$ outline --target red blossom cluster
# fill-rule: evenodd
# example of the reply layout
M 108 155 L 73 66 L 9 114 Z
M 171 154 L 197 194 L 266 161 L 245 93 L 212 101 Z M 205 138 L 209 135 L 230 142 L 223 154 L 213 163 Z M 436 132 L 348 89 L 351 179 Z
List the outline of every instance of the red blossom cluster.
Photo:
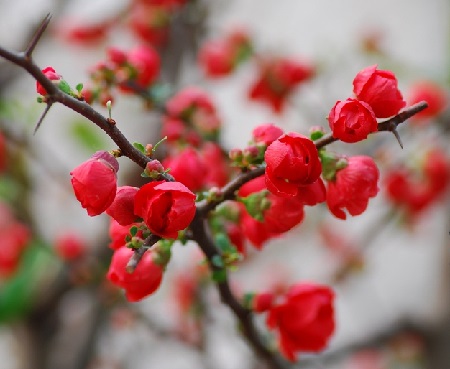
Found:
M 390 71 L 377 69 L 377 65 L 373 65 L 362 70 L 357 74 L 353 82 L 353 89 L 356 99 L 350 98 L 344 101 L 337 101 L 335 105 L 331 110 L 328 117 L 329 124 L 334 136 L 344 142 L 353 143 L 366 139 L 369 134 L 377 131 L 377 122 L 376 118 L 384 118 L 392 116 L 398 113 L 406 104 L 401 93 L 398 88 L 398 83 L 394 74 Z
M 313 66 L 309 63 L 291 58 L 279 57 L 277 58 L 269 58 L 261 60 L 259 64 L 259 69 L 258 76 L 250 88 L 249 93 L 250 99 L 260 101 L 265 103 L 271 107 L 274 112 L 279 113 L 283 111 L 286 101 L 298 85 L 310 79 L 314 76 L 315 70 Z
M 394 206 L 404 210 L 409 218 L 413 220 L 420 214 L 444 196 L 449 185 L 450 181 L 450 163 L 444 151 L 437 147 L 425 153 L 423 160 L 414 169 L 410 169 L 403 167 L 393 169 L 387 173 L 385 179 L 386 193 L 388 198 Z
M 160 72 L 160 57 L 157 51 L 151 45 L 138 45 L 127 52 L 115 47 L 108 48 L 107 53 L 108 57 L 106 61 L 99 62 L 91 69 L 90 74 L 92 86 L 83 88 L 82 95 L 86 103 L 100 102 L 103 106 L 108 101 L 114 101 L 113 88 L 116 87 L 123 93 L 129 93 L 133 91 L 145 89 L 154 83 L 158 77 Z

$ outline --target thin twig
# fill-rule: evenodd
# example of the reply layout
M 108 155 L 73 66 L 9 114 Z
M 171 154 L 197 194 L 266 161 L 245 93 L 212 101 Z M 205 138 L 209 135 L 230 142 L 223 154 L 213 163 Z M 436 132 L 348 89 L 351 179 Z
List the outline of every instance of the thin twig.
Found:
M 48 100 L 47 103 L 46 108 L 42 114 L 41 115 L 37 123 L 33 132 L 33 134 L 34 136 L 42 123 L 47 114 L 52 106 L 53 103 L 52 102 Z
M 146 238 L 146 239 L 141 247 L 134 250 L 134 254 L 133 255 L 128 262 L 126 267 L 126 271 L 129 273 L 133 273 L 135 270 L 146 251 L 162 238 L 158 236 L 153 234 Z

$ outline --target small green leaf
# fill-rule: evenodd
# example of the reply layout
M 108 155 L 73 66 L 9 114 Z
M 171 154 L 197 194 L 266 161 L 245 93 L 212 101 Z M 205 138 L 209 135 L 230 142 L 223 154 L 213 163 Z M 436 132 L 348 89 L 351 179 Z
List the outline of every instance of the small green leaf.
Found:
M 144 145 L 138 142 L 134 142 L 133 145 L 136 149 L 145 154 L 145 147 L 143 146 Z
M 69 84 L 64 80 L 60 80 L 58 84 L 58 88 L 63 92 L 70 95 L 72 94 L 72 90 Z
M 83 88 L 83 83 L 78 83 L 75 87 L 76 91 L 77 90 L 80 94 Z

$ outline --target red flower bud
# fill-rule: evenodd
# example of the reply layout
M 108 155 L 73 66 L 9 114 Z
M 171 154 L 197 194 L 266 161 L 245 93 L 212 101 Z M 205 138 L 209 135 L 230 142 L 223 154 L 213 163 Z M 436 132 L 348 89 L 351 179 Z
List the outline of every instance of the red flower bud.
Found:
M 291 132 L 283 135 L 269 145 L 265 153 L 266 169 L 266 184 L 268 189 L 277 196 L 294 196 L 298 194 L 300 185 L 302 186 L 314 183 L 319 177 L 322 170 L 316 147 L 312 141 L 308 138 L 299 134 Z
M 123 186 L 118 188 L 113 202 L 106 211 L 107 214 L 116 220 L 119 224 L 124 226 L 129 225 L 136 221 L 137 216 L 134 213 L 134 197 L 138 190 L 138 188 L 129 186 Z
M 278 127 L 271 123 L 263 124 L 256 127 L 252 132 L 253 139 L 255 143 L 263 143 L 267 146 L 280 137 L 284 133 L 282 129 Z
M 55 70 L 51 67 L 47 67 L 42 70 L 43 73 L 49 80 L 58 82 L 63 78 L 58 74 L 57 74 Z M 37 93 L 43 96 L 47 95 L 47 92 L 43 86 L 37 81 L 36 82 L 36 89 Z
M 130 248 L 122 247 L 115 251 L 106 277 L 114 284 L 125 289 L 126 297 L 128 301 L 135 302 L 140 300 L 156 291 L 161 284 L 163 273 L 163 267 L 155 263 L 153 259 L 153 255 L 151 250 L 147 251 L 142 258 L 133 273 L 129 273 L 126 269 L 127 264 L 134 252 Z
M 252 309 L 257 313 L 265 312 L 271 308 L 274 301 L 274 294 L 271 292 L 264 292 L 266 293 L 262 293 L 256 294 L 253 298 L 252 305 Z
M 77 167 L 70 173 L 72 177 L 71 181 L 76 197 L 81 204 L 87 211 L 89 216 L 94 216 L 103 213 L 112 203 L 116 195 L 117 183 L 117 177 L 116 173 L 119 168 L 117 160 L 112 155 L 105 151 L 99 151 L 88 160 Z
M 428 103 L 428 107 L 424 110 L 414 115 L 414 120 L 419 119 L 432 118 L 436 116 L 442 112 L 446 107 L 449 103 L 449 97 L 447 91 L 437 84 L 429 81 L 421 81 L 423 82 L 418 82 L 412 86 L 409 95 L 409 103 L 412 105 L 422 101 L 426 101 Z
M 151 47 L 147 45 L 141 45 L 129 51 L 128 56 L 128 60 L 129 64 L 135 68 L 136 73 L 136 77 L 132 79 L 139 87 L 143 88 L 147 87 L 156 80 L 159 74 L 160 68 L 160 58 L 158 53 Z
M 87 247 L 84 241 L 77 234 L 70 232 L 66 232 L 58 236 L 55 241 L 55 249 L 57 253 L 63 260 L 70 261 L 77 259 L 81 257 L 85 254 Z
M 283 302 L 272 307 L 269 312 L 267 319 L 267 324 L 270 329 L 276 329 L 278 333 L 280 350 L 282 354 L 291 361 L 295 361 L 295 354 L 300 351 L 309 352 L 317 352 L 325 348 L 329 340 L 335 329 L 334 310 L 334 293 L 329 287 L 307 283 L 294 285 L 290 288 Z
M 195 216 L 196 209 L 195 202 L 195 195 L 189 189 L 179 182 L 160 182 L 152 182 L 145 185 L 140 188 L 135 197 L 135 213 L 143 218 L 151 232 L 164 238 L 176 239 L 179 231 L 187 227 Z
M 356 76 L 353 82 L 354 89 L 353 90 L 358 99 L 365 102 L 370 105 L 374 113 L 377 118 L 386 118 L 397 114 L 406 104 L 401 93 L 398 88 L 398 83 L 394 74 L 390 71 L 377 69 L 377 65 L 373 65 L 361 70 Z
M 344 101 L 337 101 L 335 105 L 331 110 L 328 117 L 329 125 L 333 133 L 333 137 L 337 138 L 344 142 L 351 143 L 357 142 L 367 138 L 368 134 L 377 131 L 378 127 L 376 118 L 370 106 L 364 102 L 353 99 L 348 99 Z
M 346 215 L 342 208 L 347 208 L 349 213 L 353 216 L 362 214 L 367 209 L 369 198 L 376 196 L 379 190 L 378 186 L 379 172 L 374 160 L 370 157 L 366 156 L 356 156 L 348 158 L 348 165 L 344 168 L 337 171 L 335 181 L 328 181 L 327 200 L 327 204 L 332 214 L 341 219 L 346 219 Z
M 168 157 L 163 161 L 163 166 L 170 169 L 170 173 L 175 179 L 183 184 L 192 191 L 197 191 L 202 189 L 207 178 L 207 169 L 206 164 L 196 150 L 190 147 L 189 147 L 174 156 Z
M 224 41 L 211 41 L 204 44 L 201 49 L 199 55 L 199 62 L 206 75 L 209 77 L 219 77 L 224 76 L 228 74 L 232 71 L 234 66 L 233 63 L 233 48 Z

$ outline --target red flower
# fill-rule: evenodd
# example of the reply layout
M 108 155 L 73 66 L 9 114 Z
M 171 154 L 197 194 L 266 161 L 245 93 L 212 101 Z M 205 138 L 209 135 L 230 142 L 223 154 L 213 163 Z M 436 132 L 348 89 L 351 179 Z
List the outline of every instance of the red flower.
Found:
M 126 269 L 127 264 L 134 252 L 130 248 L 122 247 L 115 251 L 106 277 L 114 284 L 124 289 L 125 289 L 127 301 L 136 302 L 153 293 L 161 284 L 163 272 L 163 268 L 155 263 L 153 259 L 152 251 L 150 250 L 146 252 L 137 266 L 133 273 L 129 273 Z
M 369 105 L 364 102 L 349 98 L 344 101 L 337 101 L 335 105 L 331 110 L 328 117 L 329 125 L 333 133 L 333 137 L 337 138 L 344 142 L 351 143 L 357 142 L 367 138 L 368 134 L 378 131 L 377 121 L 374 113 Z
M 279 113 L 283 110 L 285 102 L 287 98 L 298 84 L 309 79 L 313 76 L 314 72 L 313 68 L 308 64 L 291 59 L 285 58 L 272 59 L 261 64 L 260 75 L 251 87 L 249 93 L 249 97 L 254 100 L 259 100 L 268 104 L 275 112 Z
M 377 185 L 379 177 L 379 172 L 375 163 L 371 157 L 365 156 L 356 156 L 348 158 L 348 165 L 344 168 L 336 172 L 336 176 L 334 180 L 328 182 L 327 199 L 327 204 L 332 214 L 341 219 L 346 219 L 346 215 L 342 208 L 347 208 L 349 213 L 353 216 L 362 214 L 367 209 L 369 198 L 376 196 L 379 190 Z
M 263 143 L 267 146 L 280 137 L 284 133 L 282 129 L 278 127 L 271 123 L 263 124 L 258 126 L 253 129 L 252 133 L 253 141 L 256 143 Z
M 161 164 L 166 168 L 170 168 L 170 173 L 177 181 L 182 183 L 192 191 L 198 191 L 203 188 L 207 177 L 207 167 L 205 162 L 196 150 L 190 147 L 189 147 L 173 156 L 167 157 Z
M 107 214 L 116 220 L 119 224 L 124 226 L 129 225 L 136 221 L 137 216 L 134 213 L 134 198 L 139 188 L 128 186 L 123 186 L 118 188 L 113 202 L 106 211 Z
M 58 236 L 55 241 L 55 249 L 57 253 L 63 260 L 70 261 L 77 259 L 81 257 L 85 254 L 87 248 L 86 243 L 82 240 L 80 236 L 75 233 L 70 232 L 66 232 Z
M 57 74 L 55 70 L 51 67 L 47 67 L 42 70 L 42 72 L 49 80 L 59 82 L 62 78 L 63 77 L 58 74 Z M 47 92 L 41 84 L 37 81 L 36 82 L 36 89 L 37 93 L 43 96 L 47 95 Z
M 423 82 L 418 82 L 413 85 L 410 90 L 409 103 L 412 105 L 417 103 L 421 101 L 425 101 L 428 103 L 428 107 L 424 110 L 414 115 L 414 119 L 421 119 L 432 118 L 436 116 L 442 112 L 448 105 L 448 95 L 446 91 L 441 87 L 437 84 L 429 81 L 421 81 Z
M 70 173 L 72 177 L 71 181 L 76 197 L 81 204 L 87 211 L 89 216 L 94 216 L 103 213 L 112 203 L 116 195 L 117 183 L 117 172 L 119 168 L 118 162 L 112 155 L 105 151 L 98 151 L 88 160 L 77 167 Z
M 398 113 L 406 104 L 401 93 L 398 88 L 398 83 L 394 74 L 390 71 L 377 69 L 377 65 L 373 65 L 361 70 L 356 76 L 353 82 L 354 89 L 353 90 L 358 99 L 363 101 L 370 105 L 377 118 L 384 118 L 392 116 Z
M 133 2 L 129 17 L 129 23 L 131 31 L 140 39 L 145 42 L 157 46 L 165 44 L 167 41 L 169 33 L 170 13 L 168 7 L 163 4 L 144 4 L 144 2 Z
M 276 195 L 283 196 L 294 196 L 298 194 L 300 185 L 302 186 L 314 183 L 319 177 L 322 170 L 316 147 L 312 141 L 308 138 L 299 134 L 291 132 L 282 136 L 270 144 L 265 153 L 265 160 L 267 165 L 265 174 L 267 188 Z
M 219 77 L 224 76 L 228 74 L 232 71 L 234 66 L 233 63 L 233 48 L 225 42 L 221 40 L 222 41 L 210 41 L 204 44 L 201 49 L 199 55 L 199 62 L 206 75 L 209 77 Z
M 129 64 L 135 68 L 137 78 L 133 79 L 138 86 L 144 88 L 149 86 L 158 76 L 160 69 L 160 58 L 158 53 L 152 47 L 145 45 L 141 45 L 129 51 L 128 56 L 128 60 Z
M 182 230 L 190 224 L 195 215 L 196 210 L 195 201 L 195 195 L 189 189 L 179 182 L 160 182 L 152 182 L 145 185 L 140 188 L 135 197 L 135 213 L 143 218 L 151 232 L 164 238 L 176 239 L 178 235 L 178 231 Z
M 329 340 L 335 329 L 334 312 L 334 293 L 329 287 L 307 283 L 292 286 L 287 293 L 283 302 L 272 307 L 269 312 L 267 318 L 267 324 L 269 328 L 278 330 L 279 342 L 281 352 L 291 361 L 297 360 L 295 354 L 300 351 L 309 352 L 317 352 L 325 348 Z
M 263 212 L 264 221 L 259 221 L 253 218 L 243 209 L 243 215 L 244 219 L 241 223 L 243 226 L 243 232 L 256 247 L 260 248 L 265 241 L 275 236 L 288 231 L 302 222 L 304 217 L 303 202 L 295 198 L 286 198 L 277 196 L 269 192 L 267 199 L 270 203 L 270 207 Z M 246 197 L 252 194 L 266 189 L 265 180 L 264 176 L 260 176 L 248 182 L 241 187 L 238 193 L 239 197 Z M 253 221 L 246 218 L 250 217 Z M 261 223 L 256 225 L 254 222 Z
M 220 128 L 221 124 L 216 112 L 216 109 L 209 95 L 202 90 L 196 87 L 186 87 L 166 102 L 166 110 L 169 117 L 179 119 L 186 123 L 197 131 L 196 133 L 208 138 L 214 138 Z M 185 135 L 188 135 L 186 130 Z
M 13 220 L 5 227 L 1 226 L 0 233 L 0 277 L 9 277 L 14 273 L 19 265 L 21 258 L 23 252 L 31 238 L 31 233 L 27 226 Z
M 205 183 L 207 187 L 221 187 L 225 185 L 229 177 L 229 165 L 219 145 L 215 143 L 210 141 L 206 141 L 203 145 L 201 151 L 201 155 L 203 160 L 206 165 L 207 169 L 207 175 L 205 179 Z
M 117 221 L 112 218 L 110 219 L 109 234 L 111 241 L 109 245 L 108 245 L 110 249 L 116 250 L 125 245 L 126 243 L 125 237 L 129 234 L 130 228 L 134 226 L 139 227 L 142 223 L 135 223 L 124 226 L 120 225 Z M 143 231 L 139 230 L 136 236 L 138 237 L 142 237 L 142 232 Z

